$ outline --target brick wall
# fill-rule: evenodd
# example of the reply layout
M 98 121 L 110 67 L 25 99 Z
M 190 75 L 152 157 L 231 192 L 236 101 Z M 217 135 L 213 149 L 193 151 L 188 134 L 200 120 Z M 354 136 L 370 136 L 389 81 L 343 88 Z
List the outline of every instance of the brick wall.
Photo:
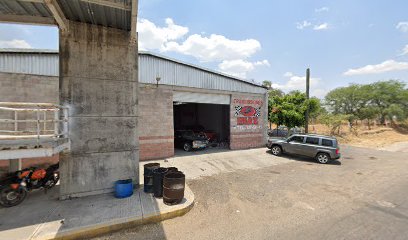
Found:
M 50 103 L 59 103 L 59 79 L 55 76 L 46 76 L 0 72 L 0 102 L 27 102 Z M 35 165 L 35 166 L 44 164 L 46 165 L 58 161 L 58 155 L 46 158 L 41 158 L 23 159 L 23 168 Z M 8 161 L 0 161 L 0 168 L 8 168 Z M 9 113 L 1 113 L 0 111 L 1 118 L 10 118 Z M 4 128 L 8 126 L 2 125 L 0 128 Z
M 173 94 L 171 89 L 158 88 L 154 85 L 147 85 L 139 87 L 139 133 L 140 155 L 140 161 L 147 160 L 170 157 L 174 155 L 173 104 Z
M 231 101 L 230 124 L 231 129 L 230 146 L 231 149 L 244 149 L 265 146 L 266 141 L 265 137 L 266 125 L 267 104 L 265 101 L 264 95 L 256 95 L 252 96 L 246 95 L 232 95 Z

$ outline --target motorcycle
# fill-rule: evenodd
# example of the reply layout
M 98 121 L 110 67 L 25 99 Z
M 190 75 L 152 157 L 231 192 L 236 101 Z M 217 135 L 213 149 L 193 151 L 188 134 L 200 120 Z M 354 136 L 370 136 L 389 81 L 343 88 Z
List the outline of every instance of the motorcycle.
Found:
M 59 163 L 47 167 L 47 169 L 40 169 L 33 167 L 7 174 L 5 178 L 0 181 L 0 206 L 7 207 L 12 207 L 17 205 L 24 201 L 26 197 L 28 192 L 37 189 L 44 189 L 45 191 L 55 186 L 59 180 Z

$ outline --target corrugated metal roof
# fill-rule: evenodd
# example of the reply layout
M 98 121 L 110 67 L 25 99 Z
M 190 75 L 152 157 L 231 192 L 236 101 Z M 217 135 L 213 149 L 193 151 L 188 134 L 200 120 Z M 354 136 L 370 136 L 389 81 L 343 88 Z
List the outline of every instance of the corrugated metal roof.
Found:
M 249 82 L 243 79 L 231 76 L 212 70 L 176 60 L 156 54 L 144 52 L 139 52 L 139 82 L 143 83 L 156 84 L 156 78 L 160 76 L 160 84 L 206 89 L 251 93 L 265 93 L 267 90 L 262 86 L 255 83 Z
M 0 13 L 2 14 L 23 15 L 35 16 L 46 17 L 52 17 L 51 13 L 45 5 L 45 4 L 38 2 L 21 1 L 15 0 L 14 1 L 8 0 L 4 0 L 0 2 Z
M 131 11 L 129 10 L 120 9 L 92 3 L 92 1 L 72 0 L 58 0 L 62 10 L 67 19 L 74 21 L 82 22 L 116 28 L 127 30 L 130 30 L 131 26 Z M 124 7 L 129 7 L 131 4 L 131 0 L 110 0 L 113 2 Z
M 66 18 L 70 20 L 98 25 L 126 30 L 131 30 L 131 12 L 130 8 L 131 4 L 131 0 L 105 0 L 101 1 L 89 0 L 56 0 L 60 7 Z M 0 14 L 45 17 L 52 17 L 52 14 L 44 3 L 40 0 L 35 1 L 2 0 L 0 3 Z
M 156 84 L 156 78 L 160 77 L 160 84 L 185 87 L 226 91 L 249 93 L 265 93 L 266 89 L 260 85 L 232 76 L 195 65 L 148 52 L 139 52 L 139 83 Z M 0 72 L 7 72 L 54 76 L 59 76 L 58 52 L 55 50 L 42 50 L 26 49 L 19 51 L 16 49 L 0 49 Z

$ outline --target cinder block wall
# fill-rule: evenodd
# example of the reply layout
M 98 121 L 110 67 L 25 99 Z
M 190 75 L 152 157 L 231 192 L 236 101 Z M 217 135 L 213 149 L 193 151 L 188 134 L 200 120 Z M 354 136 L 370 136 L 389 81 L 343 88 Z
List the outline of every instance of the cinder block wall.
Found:
M 58 76 L 44 76 L 24 74 L 12 73 L 6 73 L 0 72 L 0 101 L 5 102 L 26 102 L 49 103 L 53 103 L 57 104 L 59 102 L 58 83 Z
M 171 89 L 166 89 L 152 85 L 139 86 L 139 132 L 140 160 L 149 160 L 170 157 L 174 155 L 173 105 L 173 93 Z
M 59 81 L 57 76 L 45 76 L 15 73 L 10 73 L 0 72 L 0 102 L 23 102 L 46 103 L 50 103 L 59 104 Z M 45 164 L 51 164 L 58 160 L 58 154 L 52 157 L 41 158 L 23 159 L 23 167 L 35 166 Z M 0 111 L 0 118 L 13 118 L 9 113 L 5 113 Z M 0 161 L 0 167 L 8 167 L 9 163 L 8 161 Z M 4 124 L 0 126 L 3 130 L 8 127 Z
M 265 146 L 266 141 L 265 134 L 267 126 L 266 116 L 267 112 L 267 103 L 265 100 L 264 95 L 256 95 L 252 96 L 246 95 L 235 95 L 233 94 L 231 98 L 230 113 L 230 128 L 231 126 L 230 148 L 234 150 L 237 149 L 244 149 L 257 147 L 261 147 Z M 237 112 L 236 107 L 243 108 L 249 106 L 260 110 L 256 115 L 249 116 L 245 116 Z M 247 118 L 247 121 L 244 122 L 239 120 L 239 118 Z

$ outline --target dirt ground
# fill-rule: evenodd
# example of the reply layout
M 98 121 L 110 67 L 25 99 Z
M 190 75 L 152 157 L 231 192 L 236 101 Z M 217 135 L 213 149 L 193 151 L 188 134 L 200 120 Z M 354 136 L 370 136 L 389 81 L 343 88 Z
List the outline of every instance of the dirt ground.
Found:
M 154 224 L 146 225 L 95 238 L 99 240 L 152 239 L 213 239 L 319 239 L 405 239 L 408 234 L 408 197 L 407 193 L 408 185 L 407 173 L 408 165 L 407 153 L 379 151 L 369 149 L 345 146 L 342 150 L 343 158 L 328 165 L 321 165 L 309 159 L 286 156 L 280 157 L 291 160 L 287 163 L 256 169 L 227 172 L 188 181 L 189 186 L 195 194 L 196 203 L 192 210 L 184 216 Z M 275 157 L 266 153 L 263 157 L 273 161 Z
M 356 126 L 356 130 L 353 132 L 351 132 L 346 124 L 341 127 L 340 135 L 336 136 L 341 144 L 345 144 L 354 146 L 370 148 L 379 149 L 383 150 L 390 146 L 394 145 L 395 143 L 408 142 L 408 135 L 400 132 L 390 127 L 376 126 L 372 126 L 370 131 L 366 126 L 360 125 Z M 310 126 L 311 132 L 321 134 L 330 134 L 329 129 L 325 125 L 318 124 Z

